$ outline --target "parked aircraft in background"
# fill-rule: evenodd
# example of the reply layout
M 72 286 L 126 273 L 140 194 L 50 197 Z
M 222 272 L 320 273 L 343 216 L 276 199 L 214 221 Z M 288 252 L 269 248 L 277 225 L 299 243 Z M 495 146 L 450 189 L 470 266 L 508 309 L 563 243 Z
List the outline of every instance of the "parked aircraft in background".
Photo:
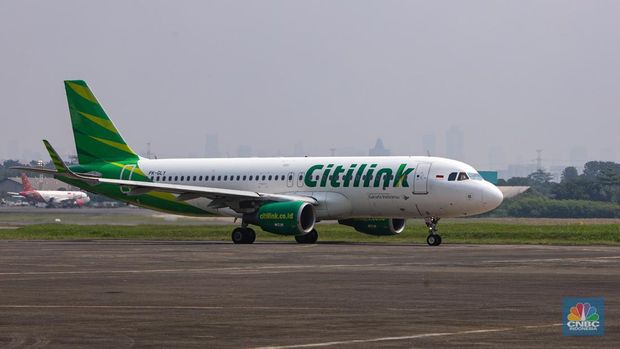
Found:
M 299 243 L 315 243 L 319 235 L 314 224 L 319 221 L 335 220 L 360 232 L 375 235 L 394 235 L 402 232 L 407 218 L 423 218 L 429 230 L 427 244 L 435 246 L 442 242 L 436 228 L 440 218 L 469 216 L 491 211 L 503 201 L 502 192 L 492 184 L 484 180 L 473 167 L 458 161 L 435 157 L 415 156 L 367 157 L 244 158 L 212 159 L 148 159 L 138 156 L 126 143 L 84 81 L 64 81 L 66 90 L 79 163 L 68 168 L 48 142 L 44 142 L 57 170 L 18 167 L 30 171 L 52 173 L 60 180 L 83 189 L 143 207 L 178 214 L 205 216 L 210 215 L 225 215 L 239 218 L 242 224 L 231 233 L 234 243 L 252 243 L 255 239 L 255 231 L 248 226 L 255 225 L 270 233 L 294 236 Z
M 30 202 L 35 203 L 43 203 L 50 207 L 81 207 L 90 201 L 90 197 L 85 193 L 81 191 L 60 191 L 38 190 L 34 189 L 25 173 L 21 173 L 21 177 L 23 189 L 20 193 L 9 193 L 10 195 L 23 197 Z

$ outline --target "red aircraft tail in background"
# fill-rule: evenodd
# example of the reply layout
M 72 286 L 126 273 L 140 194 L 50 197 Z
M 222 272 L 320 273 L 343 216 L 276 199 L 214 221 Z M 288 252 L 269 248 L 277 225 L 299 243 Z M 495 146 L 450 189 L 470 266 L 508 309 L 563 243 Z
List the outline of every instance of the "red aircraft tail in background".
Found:
M 21 173 L 21 179 L 24 193 L 25 192 L 29 192 L 34 190 L 26 174 L 25 173 Z

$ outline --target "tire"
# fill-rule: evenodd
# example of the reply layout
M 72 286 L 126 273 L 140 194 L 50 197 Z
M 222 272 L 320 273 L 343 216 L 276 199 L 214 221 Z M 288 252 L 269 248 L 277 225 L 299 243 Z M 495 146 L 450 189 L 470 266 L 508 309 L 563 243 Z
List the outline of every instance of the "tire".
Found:
M 247 239 L 246 243 L 249 244 L 250 244 L 254 243 L 256 238 L 256 234 L 254 230 L 250 228 L 246 228 L 247 235 Z
M 246 243 L 246 234 L 243 228 L 238 227 L 233 230 L 233 231 L 231 235 L 231 238 L 234 244 L 242 244 Z
M 318 233 L 315 228 L 312 231 L 304 235 L 296 235 L 295 238 L 296 241 L 301 244 L 315 244 L 318 239 Z
M 436 234 L 436 242 L 435 246 L 439 246 L 442 242 L 442 239 L 440 235 Z
M 438 241 L 436 237 L 438 236 L 434 234 L 429 234 L 431 235 L 428 235 L 426 240 L 428 245 L 431 246 L 436 246 Z

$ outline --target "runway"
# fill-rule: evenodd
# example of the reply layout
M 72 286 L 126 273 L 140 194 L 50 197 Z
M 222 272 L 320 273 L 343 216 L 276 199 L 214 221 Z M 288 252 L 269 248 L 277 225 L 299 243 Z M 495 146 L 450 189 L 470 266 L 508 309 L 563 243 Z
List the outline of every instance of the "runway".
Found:
M 298 245 L 291 243 L 257 243 L 253 245 L 207 242 L 102 241 L 2 241 L 0 247 L 0 347 L 112 347 L 313 348 L 394 347 L 436 348 L 441 347 L 477 348 L 485 347 L 544 348 L 551 347 L 614 347 L 620 342 L 618 315 L 620 310 L 620 247 L 445 245 L 435 248 L 421 245 L 349 244 Z M 604 337 L 562 337 L 562 300 L 564 296 L 605 297 L 606 326 Z

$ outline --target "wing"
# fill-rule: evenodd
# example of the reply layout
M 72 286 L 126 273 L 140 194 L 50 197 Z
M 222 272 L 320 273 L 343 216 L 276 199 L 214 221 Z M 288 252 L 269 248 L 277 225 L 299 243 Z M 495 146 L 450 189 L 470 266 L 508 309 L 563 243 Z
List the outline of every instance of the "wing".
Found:
M 313 205 L 318 205 L 318 201 L 314 198 L 308 196 L 298 195 L 263 193 L 250 191 L 208 187 L 162 183 L 149 182 L 103 178 L 90 174 L 81 174 L 71 171 L 61 159 L 50 143 L 45 140 L 43 141 L 49 153 L 56 168 L 56 170 L 45 169 L 41 168 L 19 167 L 11 167 L 17 169 L 33 172 L 41 172 L 78 180 L 93 186 L 100 184 L 111 184 L 129 188 L 128 195 L 141 195 L 152 191 L 172 193 L 178 195 L 177 199 L 180 201 L 186 201 L 202 197 L 207 198 L 212 200 L 210 207 L 215 208 L 231 207 L 234 210 L 239 211 L 255 208 L 265 202 L 290 201 L 300 201 L 309 203 Z
M 268 201 L 272 202 L 279 201 L 302 201 L 315 205 L 319 202 L 312 197 L 297 195 L 264 193 L 249 191 L 208 187 L 160 183 L 114 179 L 100 178 L 94 178 L 99 183 L 113 184 L 130 188 L 128 195 L 141 195 L 153 191 L 173 193 L 179 195 L 178 199 L 183 201 L 203 197 L 222 203 L 228 202 L 251 201 Z

